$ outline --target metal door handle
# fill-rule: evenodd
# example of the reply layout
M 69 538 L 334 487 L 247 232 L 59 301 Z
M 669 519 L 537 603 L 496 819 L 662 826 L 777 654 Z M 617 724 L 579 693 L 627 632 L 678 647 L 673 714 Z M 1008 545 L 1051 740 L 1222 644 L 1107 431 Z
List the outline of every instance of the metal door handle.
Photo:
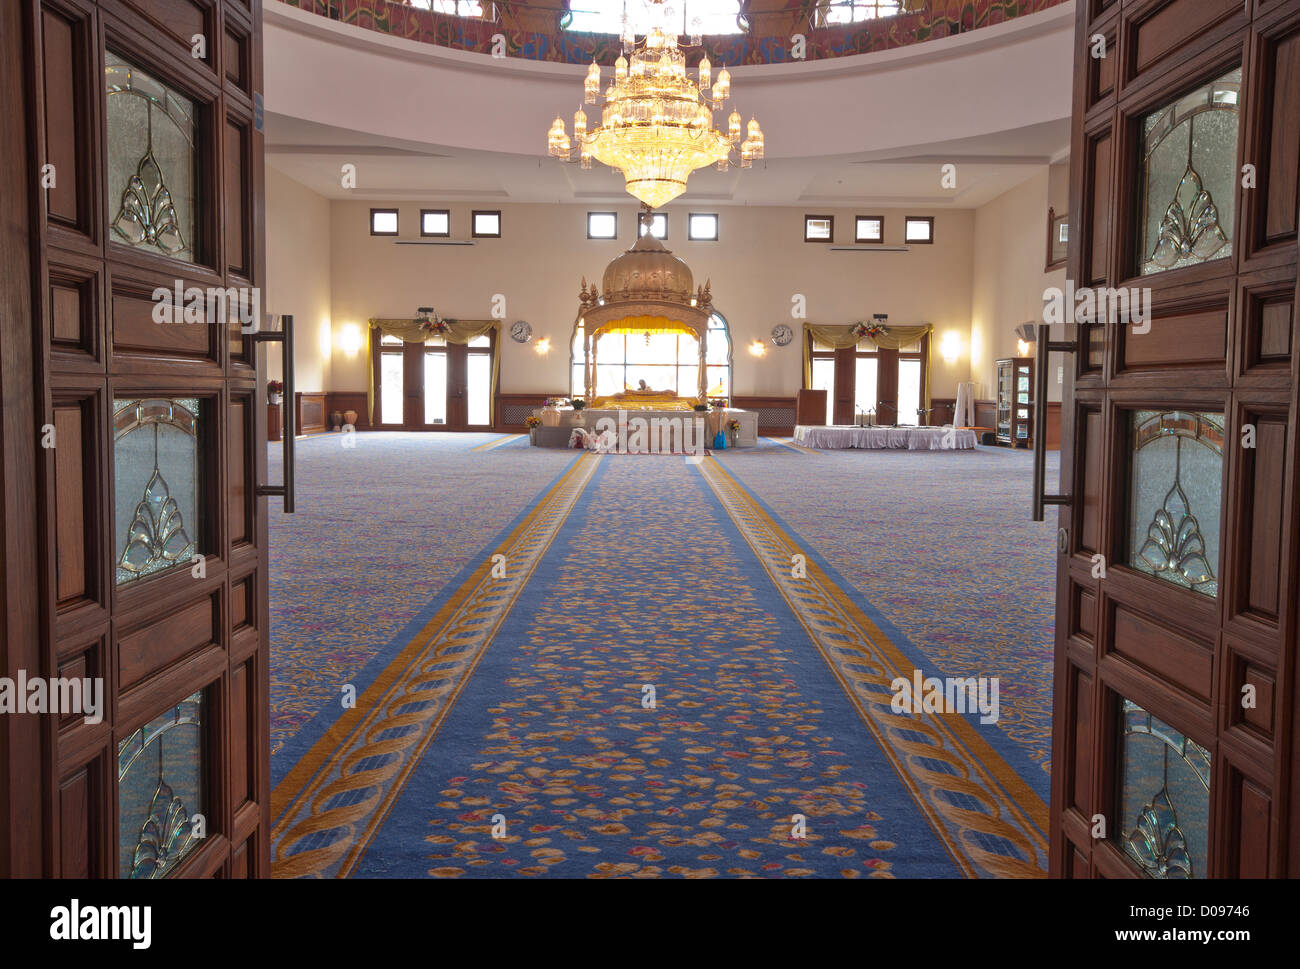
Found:
M 285 403 L 284 412 L 284 425 L 282 429 L 283 485 L 257 484 L 255 494 L 259 496 L 283 496 L 283 513 L 292 514 L 295 510 L 295 490 L 294 481 L 295 459 L 296 411 L 294 376 L 293 315 L 283 315 L 282 328 L 280 332 L 259 332 L 253 335 L 255 345 L 266 343 L 282 343 L 282 364 Z
M 1070 505 L 1073 497 L 1069 494 L 1045 494 L 1045 466 L 1046 450 L 1045 443 L 1047 395 L 1045 387 L 1048 375 L 1049 351 L 1072 353 L 1076 351 L 1075 343 L 1067 341 L 1053 342 L 1049 340 L 1050 328 L 1049 324 L 1038 324 L 1037 331 L 1035 365 L 1035 377 L 1036 387 L 1034 403 L 1033 448 L 1033 521 L 1044 522 L 1044 505 Z

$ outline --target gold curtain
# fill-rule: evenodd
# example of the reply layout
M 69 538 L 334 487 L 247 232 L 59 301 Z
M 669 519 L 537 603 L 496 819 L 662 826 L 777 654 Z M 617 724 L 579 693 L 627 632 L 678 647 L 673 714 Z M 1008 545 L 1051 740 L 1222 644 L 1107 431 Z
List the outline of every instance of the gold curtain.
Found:
M 855 325 L 824 325 L 804 323 L 803 353 L 804 371 L 804 388 L 812 388 L 812 345 L 814 341 L 838 349 L 856 346 L 860 340 L 851 333 Z M 899 350 L 903 347 L 917 344 L 934 330 L 932 324 L 905 326 L 886 324 L 886 331 L 877 337 L 863 337 L 883 349 Z M 924 407 L 928 410 L 931 404 L 930 383 L 933 343 L 933 338 L 926 343 L 927 354 L 923 392 Z
M 670 333 L 691 335 L 699 339 L 699 333 L 696 328 L 682 321 L 673 320 L 659 316 L 637 316 L 617 320 L 602 324 L 592 331 L 592 337 L 608 334 L 653 334 Z
M 498 379 L 501 344 L 499 320 L 447 320 L 448 330 L 442 337 L 449 343 L 466 344 L 479 337 L 495 331 L 491 365 L 489 401 L 489 426 L 495 426 L 495 397 Z M 406 343 L 424 344 L 428 336 L 422 328 L 422 321 L 410 319 L 372 319 L 368 321 L 370 330 L 379 330 L 382 336 L 398 337 Z M 368 338 L 366 342 L 367 400 L 368 419 L 373 427 L 374 377 L 372 350 L 372 340 Z

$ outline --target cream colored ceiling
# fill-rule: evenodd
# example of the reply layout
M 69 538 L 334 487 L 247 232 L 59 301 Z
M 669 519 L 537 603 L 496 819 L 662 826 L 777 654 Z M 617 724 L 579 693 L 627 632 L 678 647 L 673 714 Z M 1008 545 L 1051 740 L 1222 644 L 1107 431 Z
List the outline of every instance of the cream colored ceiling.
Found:
M 956 37 L 876 54 L 805 64 L 736 68 L 732 79 L 742 112 L 759 114 L 767 136 L 768 159 L 749 170 L 701 171 L 692 175 L 684 201 L 751 205 L 836 204 L 972 208 L 983 205 L 1069 153 L 1071 15 L 1053 10 Z M 266 155 L 268 165 L 328 198 L 382 201 L 553 202 L 627 202 L 620 176 L 599 165 L 589 172 L 545 156 L 545 130 L 557 112 L 569 116 L 581 97 L 581 67 L 518 61 L 509 63 L 351 28 L 277 4 L 266 4 Z M 357 188 L 342 188 L 341 168 L 356 165 Z M 942 167 L 956 165 L 956 188 L 942 185 Z

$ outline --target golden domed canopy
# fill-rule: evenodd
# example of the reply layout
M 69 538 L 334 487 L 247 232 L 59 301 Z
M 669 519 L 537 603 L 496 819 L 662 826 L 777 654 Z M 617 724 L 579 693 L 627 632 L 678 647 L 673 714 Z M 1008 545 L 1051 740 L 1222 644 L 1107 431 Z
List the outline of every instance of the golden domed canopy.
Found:
M 684 261 L 674 255 L 656 238 L 647 232 L 629 249 L 612 260 L 605 269 L 600 290 L 582 280 L 575 331 L 581 331 L 584 354 L 584 377 L 587 399 L 592 401 L 596 382 L 596 341 L 602 333 L 645 333 L 648 341 L 651 332 L 687 333 L 695 337 L 698 347 L 698 403 L 707 402 L 707 342 L 712 310 L 712 298 L 709 282 L 693 291 L 693 274 Z M 648 222 L 649 208 L 641 218 Z
M 605 269 L 602 281 L 602 289 L 606 297 L 631 298 L 645 297 L 674 298 L 688 301 L 693 294 L 693 275 L 686 263 L 670 251 L 655 237 L 648 233 L 638 239 L 634 246 L 611 261 Z

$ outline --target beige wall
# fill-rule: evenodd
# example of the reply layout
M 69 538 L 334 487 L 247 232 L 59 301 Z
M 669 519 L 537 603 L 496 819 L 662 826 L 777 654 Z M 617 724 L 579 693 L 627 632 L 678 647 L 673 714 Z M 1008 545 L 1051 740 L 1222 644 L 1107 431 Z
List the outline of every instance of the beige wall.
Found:
M 1064 287 L 1065 269 L 1045 273 L 1049 170 L 1045 166 L 1037 175 L 974 211 L 974 267 L 971 319 L 971 380 L 975 382 L 977 397 L 988 399 L 994 394 L 995 360 L 1018 355 L 1014 328 L 1020 324 L 1041 322 L 1045 287 Z M 1048 400 L 1061 400 L 1061 385 L 1058 381 L 1059 360 L 1054 360 L 1049 367 Z
M 331 338 L 331 290 L 330 201 L 268 166 L 266 170 L 266 208 L 267 281 L 263 293 L 265 312 L 294 315 L 295 330 L 296 389 L 300 391 L 321 391 L 330 388 Z M 279 346 L 271 345 L 267 360 L 268 377 L 282 376 Z
M 957 330 L 964 348 L 969 330 L 973 212 L 910 210 L 905 214 L 936 215 L 935 245 L 914 246 L 911 252 L 831 252 L 826 244 L 803 243 L 804 211 L 836 215 L 836 243 L 852 243 L 854 209 L 715 206 L 670 206 L 668 247 L 690 265 L 698 285 L 711 278 L 715 307 L 729 320 L 733 343 L 735 394 L 792 396 L 801 384 L 801 352 L 798 341 L 783 349 L 772 346 L 768 337 L 777 322 L 801 323 L 791 318 L 793 294 L 806 295 L 808 321 L 846 324 L 882 311 L 898 324 L 933 322 L 938 334 Z M 487 318 L 494 293 L 506 297 L 505 321 L 529 320 L 537 337 L 551 337 L 552 351 L 545 357 L 506 338 L 503 344 L 501 389 L 505 392 L 568 392 L 569 350 L 581 278 L 598 281 L 607 262 L 634 243 L 635 205 L 619 206 L 618 242 L 586 240 L 586 205 L 503 204 L 503 239 L 479 239 L 474 246 L 407 246 L 367 234 L 370 201 L 332 203 L 332 315 L 336 338 L 329 387 L 338 390 L 365 388 L 364 351 L 347 358 L 336 344 L 343 327 L 364 329 L 370 317 L 412 317 L 420 305 L 434 305 L 440 315 L 453 318 Z M 719 243 L 686 241 L 686 218 L 689 211 L 716 211 L 721 215 Z M 932 394 L 953 397 L 957 382 L 967 378 L 966 356 L 948 366 L 936 352 Z M 424 206 L 451 208 L 453 239 L 469 238 L 471 209 L 498 206 L 427 202 Z M 400 203 L 399 238 L 417 239 L 420 203 Z M 869 211 L 886 217 L 886 243 L 902 242 L 903 210 Z M 756 359 L 747 348 L 756 339 L 767 341 L 767 355 Z
M 839 252 L 802 240 L 804 208 L 691 205 L 669 206 L 669 248 L 689 262 L 698 283 L 711 278 L 715 304 L 731 323 L 736 394 L 793 396 L 802 382 L 799 343 L 776 349 L 768 338 L 774 325 L 791 319 L 792 295 L 804 294 L 810 322 L 847 323 L 884 311 L 896 323 L 931 322 L 936 330 L 932 394 L 952 398 L 960 381 L 974 380 L 980 397 L 991 395 L 996 358 L 1016 355 L 1014 326 L 1041 318 L 1043 288 L 1064 285 L 1064 270 L 1043 273 L 1048 191 L 1061 191 L 1060 174 L 1043 167 L 1030 179 L 977 210 L 869 210 L 886 218 L 886 244 L 901 244 L 904 214 L 935 215 L 935 245 L 914 245 L 910 252 Z M 565 393 L 568 387 L 568 351 L 581 277 L 598 280 L 607 261 L 632 244 L 636 207 L 620 205 L 618 242 L 586 240 L 585 205 L 503 204 L 503 239 L 478 239 L 473 246 L 400 245 L 367 232 L 371 201 L 332 202 L 268 167 L 268 312 L 295 313 L 296 323 L 299 390 L 363 390 L 366 384 L 364 347 L 349 353 L 348 337 L 363 341 L 369 317 L 411 317 L 420 305 L 434 305 L 443 317 L 488 318 L 495 293 L 506 297 L 504 321 L 529 320 L 536 338 L 551 337 L 552 352 L 542 357 L 530 346 L 503 340 L 502 391 Z M 497 205 L 428 202 L 399 204 L 401 239 L 417 239 L 420 206 L 452 209 L 452 238 L 469 238 L 471 209 Z M 720 216 L 720 243 L 686 241 L 686 216 L 689 211 L 717 211 Z M 856 209 L 815 206 L 816 213 L 836 215 L 836 244 L 850 244 Z M 961 353 L 950 365 L 937 350 L 948 332 L 954 333 Z M 760 359 L 747 352 L 752 341 L 764 340 L 768 352 Z M 1060 399 L 1054 361 L 1047 396 Z M 272 359 L 269 373 L 278 376 L 278 362 Z

